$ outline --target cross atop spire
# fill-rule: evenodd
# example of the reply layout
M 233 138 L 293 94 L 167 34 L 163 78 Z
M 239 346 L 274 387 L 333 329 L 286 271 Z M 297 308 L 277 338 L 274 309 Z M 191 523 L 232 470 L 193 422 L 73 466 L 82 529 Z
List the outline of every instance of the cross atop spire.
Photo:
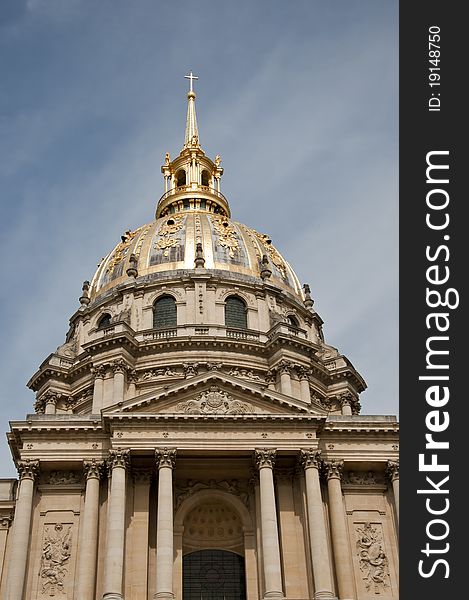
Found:
M 189 75 L 185 75 L 185 78 L 189 79 L 190 85 L 189 91 L 187 95 L 188 99 L 188 107 L 186 125 L 184 147 L 192 146 L 193 147 L 199 147 L 199 138 L 195 107 L 195 99 L 196 95 L 193 89 L 193 81 L 198 79 L 198 77 L 193 75 L 192 71 L 190 71 Z
M 184 77 L 190 80 L 190 86 L 189 91 L 191 92 L 195 91 L 193 89 L 193 80 L 198 80 L 198 76 L 194 76 L 192 72 L 191 70 L 190 73 Z

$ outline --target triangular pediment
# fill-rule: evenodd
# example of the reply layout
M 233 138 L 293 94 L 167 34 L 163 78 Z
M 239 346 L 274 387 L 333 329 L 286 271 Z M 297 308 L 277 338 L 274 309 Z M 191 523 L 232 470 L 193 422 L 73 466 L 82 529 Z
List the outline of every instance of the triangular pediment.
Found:
M 308 404 L 257 384 L 223 373 L 206 373 L 173 383 L 162 390 L 154 390 L 103 410 L 103 414 L 128 413 L 196 415 L 218 416 L 229 415 L 247 415 L 315 414 L 322 416 L 328 414 L 321 406 L 314 404 Z

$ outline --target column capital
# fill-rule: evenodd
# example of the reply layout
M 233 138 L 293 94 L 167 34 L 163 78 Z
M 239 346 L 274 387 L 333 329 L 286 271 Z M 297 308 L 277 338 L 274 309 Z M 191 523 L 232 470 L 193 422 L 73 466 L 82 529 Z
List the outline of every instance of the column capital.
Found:
M 176 457 L 177 450 L 173 448 L 169 449 L 165 447 L 166 448 L 155 448 L 155 458 L 158 470 L 163 467 L 168 467 L 173 469 L 175 465 Z
M 320 454 L 321 456 L 321 451 L 312 449 L 301 449 L 300 454 L 299 461 L 303 469 L 314 468 L 319 470 L 321 463 Z
M 337 396 L 339 403 L 342 409 L 344 406 L 348 406 L 352 407 L 353 398 L 351 393 L 350 395 L 349 391 L 344 393 L 340 394 Z
M 129 467 L 130 461 L 130 453 L 129 449 L 123 450 L 119 449 L 109 451 L 109 456 L 106 462 L 107 466 L 109 470 L 119 467 L 126 469 Z
M 104 471 L 104 461 L 97 461 L 95 458 L 90 461 L 83 461 L 83 469 L 85 476 L 86 480 L 93 478 L 100 480 L 103 475 Z
M 90 370 L 91 373 L 95 380 L 96 379 L 104 379 L 108 366 L 107 364 L 100 364 L 98 365 L 93 365 Z
M 259 470 L 262 468 L 267 467 L 273 469 L 275 462 L 277 450 L 273 449 L 263 448 L 265 449 L 255 449 L 255 454 L 254 456 L 256 465 Z
M 342 460 L 335 460 L 331 461 L 323 462 L 323 466 L 327 481 L 334 478 L 340 480 L 342 476 L 344 461 Z
M 119 373 L 125 373 L 128 367 L 124 359 L 120 358 L 114 360 L 111 364 L 111 368 L 114 374 Z
M 296 366 L 296 370 L 299 378 L 301 382 L 301 380 L 305 380 L 309 381 L 309 378 L 310 370 L 303 366 Z
M 392 482 L 397 479 L 399 479 L 399 460 L 393 461 L 388 459 L 387 463 L 385 473 L 391 483 Z
M 290 375 L 291 371 L 293 367 L 293 363 L 289 361 L 285 360 L 281 360 L 277 367 L 282 375 L 283 374 L 285 373 Z
M 17 462 L 17 468 L 19 475 L 20 480 L 28 479 L 35 480 L 39 473 L 39 460 L 26 459 L 26 460 Z
M 9 528 L 13 520 L 13 517 L 11 513 L 7 513 L 9 514 L 4 514 L 0 516 L 0 530 L 4 530 Z

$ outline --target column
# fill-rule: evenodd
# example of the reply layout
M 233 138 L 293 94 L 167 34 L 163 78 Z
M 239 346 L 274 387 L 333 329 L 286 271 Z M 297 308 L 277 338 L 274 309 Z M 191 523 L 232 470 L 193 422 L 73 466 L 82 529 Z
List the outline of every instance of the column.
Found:
M 386 473 L 392 485 L 394 498 L 395 507 L 396 509 L 397 521 L 399 521 L 399 460 L 395 461 L 388 460 L 387 464 Z
M 276 468 L 275 472 L 277 487 L 279 534 L 281 545 L 281 557 L 283 568 L 285 597 L 290 598 L 308 598 L 308 589 L 304 556 L 300 552 L 298 541 L 297 518 L 295 511 L 293 490 L 294 468 Z
M 57 399 L 57 394 L 53 392 L 47 392 L 44 397 L 45 401 L 45 414 L 55 414 L 56 412 L 56 406 L 58 398 Z
M 341 486 L 341 477 L 343 466 L 343 460 L 324 463 L 326 469 L 329 501 L 329 506 L 334 557 L 340 600 L 350 600 L 354 599 L 353 569 L 350 552 Z
M 320 451 L 309 449 L 305 450 L 301 449 L 300 461 L 305 473 L 306 500 L 308 517 L 311 557 L 314 581 L 314 600 L 336 599 L 333 589 L 333 579 L 323 504 L 321 492 L 319 473 L 320 463 Z
M 256 464 L 259 471 L 261 518 L 261 531 L 265 588 L 264 599 L 273 598 L 284 598 L 282 587 L 281 567 L 277 519 L 274 484 L 273 477 L 273 468 L 276 454 L 276 450 L 272 449 L 255 449 L 255 456 Z
M 279 366 L 280 374 L 280 383 L 281 393 L 282 393 L 291 397 L 292 395 L 291 378 L 290 371 L 291 367 L 291 363 L 287 361 L 282 361 Z
M 158 490 L 157 513 L 157 537 L 156 560 L 156 592 L 153 599 L 162 600 L 170 600 L 174 599 L 173 586 L 173 498 L 172 471 L 174 467 L 176 455 L 176 449 L 163 448 L 155 450 L 155 457 L 158 469 Z
M 149 493 L 153 470 L 151 469 L 133 469 L 134 489 L 134 496 L 131 540 L 132 544 L 130 550 L 126 553 L 129 557 L 131 565 L 130 600 L 139 600 L 147 597 L 148 562 L 149 512 Z
M 103 390 L 102 407 L 100 408 L 105 408 L 114 404 L 114 383 L 113 374 L 111 369 L 111 365 L 107 364 L 103 366 L 104 373 L 103 384 Z
M 300 388 L 301 400 L 309 405 L 311 402 L 311 396 L 309 384 L 309 380 L 308 373 L 307 369 L 303 368 L 297 368 L 298 373 L 300 382 Z
M 339 396 L 339 400 L 341 407 L 341 411 L 342 415 L 345 415 L 350 416 L 353 414 L 352 409 L 352 397 L 350 394 L 346 393 Z
M 108 467 L 111 476 L 110 495 L 108 505 L 106 547 L 104 565 L 104 571 L 103 600 L 122 600 L 124 552 L 125 532 L 126 478 L 126 473 L 129 463 L 129 450 L 118 450 L 110 450 L 108 462 Z
M 34 483 L 39 471 L 39 461 L 27 459 L 18 463 L 18 469 L 20 481 L 15 510 L 15 513 L 13 525 L 7 584 L 7 600 L 20 600 L 23 596 L 24 587 L 26 575 L 26 568 L 29 549 L 29 540 L 31 525 L 32 507 L 34 491 Z
M 90 370 L 94 376 L 93 400 L 92 403 L 92 414 L 100 414 L 101 410 L 103 406 L 103 382 L 105 371 L 104 365 L 100 365 L 95 367 Z
M 77 573 L 77 580 L 75 596 L 76 600 L 94 600 L 95 594 L 98 541 L 98 527 L 99 503 L 100 481 L 103 471 L 103 463 L 94 459 L 89 462 L 84 462 L 84 471 L 86 478 L 85 500 L 83 514 L 81 520 L 81 525 L 80 540 Z
M 113 404 L 117 404 L 119 402 L 123 402 L 124 398 L 124 394 L 125 374 L 126 365 L 123 359 L 117 359 L 112 363 L 113 377 Z

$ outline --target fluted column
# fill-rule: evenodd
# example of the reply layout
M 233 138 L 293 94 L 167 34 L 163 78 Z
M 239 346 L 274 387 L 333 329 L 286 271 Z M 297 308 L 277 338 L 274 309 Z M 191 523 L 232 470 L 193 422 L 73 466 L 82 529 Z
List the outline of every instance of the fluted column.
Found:
M 92 373 L 94 376 L 94 386 L 93 391 L 92 410 L 92 414 L 99 414 L 103 406 L 103 401 L 104 387 L 103 382 L 105 373 L 105 369 L 103 365 L 101 365 L 92 368 Z
M 176 455 L 176 449 L 163 448 L 155 450 L 155 457 L 158 469 L 158 491 L 157 514 L 156 571 L 156 592 L 154 596 L 154 600 L 171 600 L 174 598 L 173 587 L 173 534 L 173 496 L 172 471 L 174 467 Z
M 279 366 L 280 372 L 280 385 L 282 393 L 291 397 L 292 395 L 291 376 L 290 372 L 291 368 L 291 363 L 287 361 L 282 361 Z
M 324 463 L 327 479 L 332 539 L 334 556 L 340 600 L 352 600 L 355 598 L 353 581 L 352 577 L 353 569 L 350 552 L 341 487 L 341 477 L 343 466 L 343 461 L 332 461 Z
M 333 580 L 329 550 L 319 476 L 320 460 L 320 451 L 310 449 L 301 451 L 300 460 L 305 472 L 305 481 L 311 557 L 314 580 L 314 600 L 337 599 L 333 591 Z
M 397 518 L 399 521 L 399 460 L 395 461 L 388 460 L 387 464 L 386 473 L 392 485 L 395 505 Z
M 260 494 L 261 514 L 261 532 L 265 588 L 264 599 L 273 598 L 283 598 L 280 554 L 276 506 L 273 473 L 273 468 L 276 454 L 276 450 L 272 449 L 255 449 L 255 456 L 256 464 L 259 471 Z
M 84 509 L 81 521 L 81 530 L 79 551 L 77 573 L 77 580 L 75 596 L 76 600 L 94 600 L 95 596 L 98 539 L 99 501 L 100 479 L 102 475 L 104 464 L 93 459 L 91 462 L 84 462 L 84 471 L 86 478 L 86 484 Z
M 39 471 L 39 461 L 29 459 L 18 463 L 18 470 L 20 479 L 19 488 L 16 504 L 12 534 L 8 574 L 7 593 L 7 600 L 22 600 L 26 574 L 26 567 L 29 550 L 29 539 L 30 535 L 32 507 L 34 492 L 34 483 Z
M 126 473 L 129 463 L 129 450 L 110 450 L 108 462 L 111 477 L 110 494 L 108 505 L 106 546 L 104 565 L 104 571 L 103 600 L 123 600 L 123 574 L 125 531 Z

